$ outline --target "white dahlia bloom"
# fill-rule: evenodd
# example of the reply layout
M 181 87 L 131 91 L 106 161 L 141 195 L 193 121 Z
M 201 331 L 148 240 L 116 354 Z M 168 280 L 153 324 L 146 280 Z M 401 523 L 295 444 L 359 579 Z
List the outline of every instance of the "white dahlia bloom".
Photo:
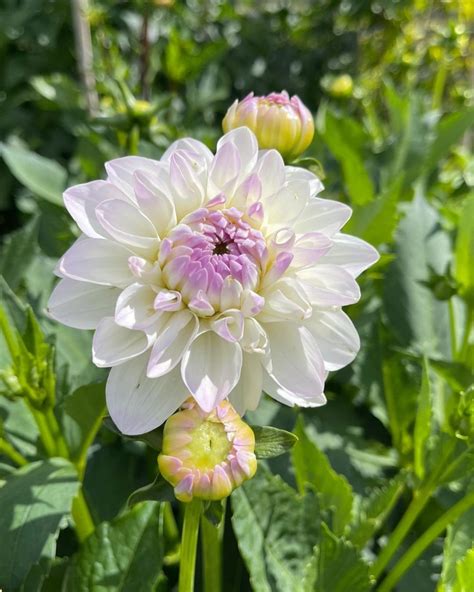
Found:
M 70 188 L 64 194 L 65 205 L 83 233 L 57 264 L 57 275 L 62 278 L 49 299 L 49 314 L 70 327 L 95 330 L 92 359 L 98 367 L 111 367 L 106 390 L 108 410 L 121 431 L 129 435 L 147 432 L 163 423 L 191 394 L 204 411 L 209 412 L 227 397 L 240 414 L 256 408 L 263 390 L 282 404 L 310 407 L 325 404 L 324 383 L 328 373 L 351 363 L 360 347 L 358 334 L 341 306 L 356 303 L 361 295 L 355 278 L 378 259 L 377 251 L 362 240 L 339 232 L 352 213 L 345 204 L 315 197 L 323 188 L 318 178 L 306 170 L 286 165 L 276 150 L 259 151 L 255 135 L 245 126 L 228 133 L 219 140 L 215 156 L 205 145 L 192 139 L 177 140 L 158 161 L 139 157 L 125 157 L 106 163 L 107 181 L 95 181 Z

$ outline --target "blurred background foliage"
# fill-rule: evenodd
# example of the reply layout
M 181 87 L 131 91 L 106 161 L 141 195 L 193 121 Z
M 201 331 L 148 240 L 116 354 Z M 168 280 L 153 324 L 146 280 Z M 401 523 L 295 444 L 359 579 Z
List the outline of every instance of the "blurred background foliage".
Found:
M 283 517 L 258 550 L 246 535 L 260 517 L 246 515 L 245 500 L 281 500 L 297 515 L 296 493 L 264 473 L 233 495 L 234 529 L 242 556 L 237 561 L 236 540 L 228 523 L 225 537 L 228 590 L 284 589 L 282 577 L 271 562 L 272 541 L 301 535 L 342 561 L 331 566 L 335 574 L 348 564 L 362 592 L 384 572 L 384 560 L 377 564 L 371 581 L 358 552 L 362 548 L 364 560 L 374 560 L 414 499 L 423 498 L 397 545 L 398 556 L 472 487 L 474 419 L 472 397 L 474 281 L 474 158 L 472 154 L 474 111 L 473 5 L 467 1 L 387 0 L 234 0 L 91 0 L 81 26 L 92 38 L 92 69 L 85 89 L 70 2 L 54 0 L 3 0 L 0 7 L 0 226 L 3 238 L 0 261 L 4 340 L 0 348 L 1 420 L 0 479 L 8 475 L 14 460 L 11 445 L 29 462 L 49 456 L 33 420 L 38 407 L 52 404 L 71 451 L 81 442 L 94 445 L 80 459 L 86 497 L 96 523 L 113 519 L 122 510 L 131 491 L 154 478 L 156 454 L 137 441 L 125 441 L 90 420 L 103 413 L 103 374 L 90 363 L 90 335 L 53 324 L 42 312 L 53 285 L 53 265 L 78 233 L 63 207 L 61 193 L 66 186 L 102 177 L 104 161 L 131 153 L 157 158 L 175 138 L 191 134 L 214 148 L 225 111 L 235 98 L 285 89 L 300 96 L 315 115 L 317 134 L 307 154 L 319 160 L 328 198 L 349 202 L 355 212 L 346 230 L 374 244 L 382 254 L 379 264 L 362 278 L 362 301 L 348 311 L 361 332 L 362 351 L 351 367 L 329 378 L 327 407 L 302 413 L 297 427 L 301 442 L 290 462 L 287 456 L 269 462 L 270 469 L 302 493 L 310 482 L 331 532 L 324 526 L 314 540 L 304 529 L 304 514 L 292 524 Z M 468 565 L 473 519 L 453 522 L 445 541 L 438 537 L 413 563 L 396 590 L 461 591 Z M 59 535 L 58 556 L 41 575 L 52 588 L 68 569 L 70 590 L 82 590 L 79 567 L 95 549 L 90 546 L 68 564 L 78 545 L 68 528 Z M 265 400 L 250 422 L 294 429 L 297 412 Z M 311 556 L 282 543 L 277 558 L 295 570 Z M 323 582 L 324 557 L 316 569 L 314 556 L 304 589 L 337 590 Z M 167 531 L 165 571 L 170 583 L 177 579 L 172 557 L 176 535 Z M 134 510 L 118 519 L 113 528 L 128 528 L 126 520 L 159 520 Z M 88 394 L 99 401 L 86 418 L 76 409 Z M 7 352 L 8 331 L 23 345 L 16 360 Z M 38 576 L 33 567 L 34 560 L 22 570 L 30 579 Z M 320 476 L 306 471 L 312 464 L 322 467 Z M 164 582 L 160 563 L 156 581 Z

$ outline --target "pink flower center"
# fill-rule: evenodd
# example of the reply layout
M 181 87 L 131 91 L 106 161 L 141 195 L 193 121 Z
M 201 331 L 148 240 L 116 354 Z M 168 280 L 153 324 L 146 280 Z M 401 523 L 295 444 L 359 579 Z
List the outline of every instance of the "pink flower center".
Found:
M 229 285 L 228 277 L 236 280 L 243 289 L 255 290 L 258 286 L 262 271 L 265 267 L 268 257 L 268 250 L 262 233 L 254 228 L 245 220 L 242 212 L 235 208 L 220 210 L 201 208 L 186 217 L 161 243 L 159 258 L 167 288 L 171 290 L 179 291 L 185 303 L 195 299 L 198 295 L 213 307 L 215 312 L 220 309 L 221 297 L 224 287 Z

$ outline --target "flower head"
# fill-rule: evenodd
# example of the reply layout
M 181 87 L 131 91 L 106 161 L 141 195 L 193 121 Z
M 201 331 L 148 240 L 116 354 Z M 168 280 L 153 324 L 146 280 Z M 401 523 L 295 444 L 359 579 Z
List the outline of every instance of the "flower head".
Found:
M 305 169 L 286 166 L 277 150 L 259 151 L 255 135 L 244 126 L 221 137 L 215 155 L 201 143 L 188 138 L 175 142 L 159 161 L 138 157 L 124 157 L 107 163 L 108 179 L 70 187 L 64 194 L 65 205 L 84 233 L 58 262 L 57 273 L 61 278 L 48 303 L 51 316 L 72 327 L 95 329 L 92 358 L 98 367 L 111 367 L 106 390 L 108 410 L 121 431 L 131 435 L 147 432 L 161 424 L 191 395 L 207 414 L 227 397 L 240 414 L 257 406 L 262 390 L 287 405 L 316 406 L 325 404 L 324 385 L 327 374 L 352 362 L 359 348 L 358 334 L 341 306 L 355 303 L 361 295 L 355 278 L 379 258 L 377 252 L 365 242 L 339 232 L 352 213 L 345 204 L 315 197 L 323 188 L 317 177 Z
M 219 500 L 226 497 L 246 480 L 252 478 L 257 468 L 257 461 L 254 453 L 255 439 L 252 429 L 244 423 L 228 401 L 222 401 L 210 413 L 203 411 L 192 399 L 184 405 L 184 409 L 173 415 L 165 422 L 162 451 L 158 458 L 158 463 L 162 476 L 174 486 L 176 497 L 182 501 L 190 501 L 194 497 L 205 500 Z
M 311 113 L 299 98 L 295 95 L 290 98 L 286 90 L 279 93 L 272 93 L 266 96 L 256 97 L 251 93 L 240 102 L 236 100 L 228 110 L 223 121 L 223 128 L 225 132 L 243 126 L 249 127 L 255 134 L 261 149 L 276 149 L 286 158 L 290 159 L 299 156 L 311 143 L 314 133 L 314 123 Z

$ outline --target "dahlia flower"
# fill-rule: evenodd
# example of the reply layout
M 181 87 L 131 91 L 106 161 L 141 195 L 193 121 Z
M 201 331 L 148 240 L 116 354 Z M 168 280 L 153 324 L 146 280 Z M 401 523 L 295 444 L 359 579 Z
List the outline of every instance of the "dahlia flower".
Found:
M 224 132 L 243 126 L 250 128 L 256 134 L 260 149 L 276 149 L 287 159 L 293 159 L 300 155 L 311 143 L 314 133 L 314 123 L 311 113 L 299 98 L 295 95 L 290 98 L 286 90 L 279 93 L 272 93 L 266 96 L 255 97 L 253 92 L 248 95 L 241 101 L 236 100 L 228 110 L 222 124 Z
M 252 430 L 240 417 L 228 401 L 222 401 L 209 413 L 204 411 L 192 400 L 184 404 L 185 409 L 171 416 L 166 422 L 164 427 L 162 451 L 158 458 L 159 469 L 164 478 L 173 485 L 177 499 L 187 502 L 194 498 L 206 500 L 219 500 L 229 496 L 232 491 L 246 480 L 252 478 L 256 472 L 257 462 L 254 452 L 255 446 L 255 437 Z
M 325 404 L 324 385 L 327 374 L 351 363 L 360 346 L 357 331 L 341 307 L 358 301 L 360 294 L 355 278 L 378 259 L 377 251 L 362 240 L 339 232 L 352 213 L 349 207 L 341 203 L 315 197 L 323 188 L 317 177 L 305 169 L 286 166 L 277 150 L 259 151 L 255 134 L 245 127 L 231 131 L 219 140 L 215 156 L 204 144 L 192 139 L 177 140 L 158 161 L 135 156 L 120 158 L 106 164 L 108 178 L 68 188 L 63 197 L 67 208 L 83 233 L 56 265 L 61 279 L 51 296 L 48 311 L 53 318 L 74 328 L 94 329 L 93 360 L 98 367 L 111 367 L 105 393 L 110 414 L 121 431 L 131 435 L 145 433 L 162 424 L 191 395 L 206 413 L 227 398 L 240 414 L 257 406 L 262 390 L 283 404 L 310 407 Z

